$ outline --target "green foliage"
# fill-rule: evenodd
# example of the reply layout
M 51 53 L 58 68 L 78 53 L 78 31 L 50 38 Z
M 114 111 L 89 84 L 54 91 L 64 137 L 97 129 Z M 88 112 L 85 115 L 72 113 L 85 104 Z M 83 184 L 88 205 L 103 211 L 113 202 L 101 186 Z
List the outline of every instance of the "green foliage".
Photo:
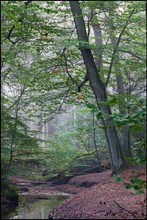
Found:
M 145 192 L 146 187 L 147 189 L 147 181 L 145 180 L 139 179 L 138 177 L 134 176 L 130 176 L 130 183 L 124 183 L 126 189 L 128 189 L 133 188 L 134 190 L 134 194 L 144 194 Z M 115 177 L 114 175 L 115 182 L 119 182 L 123 179 L 120 175 L 116 175 Z M 134 171 L 131 172 L 135 173 Z
M 12 110 L 11 112 L 11 116 L 8 107 L 4 106 L 4 102 L 8 100 L 6 100 L 2 99 L 2 103 L 1 114 L 2 115 L 1 122 L 2 127 L 1 128 L 1 138 L 2 142 L 1 147 L 1 154 L 2 164 L 1 168 L 2 174 L 2 178 L 6 177 L 8 175 L 12 175 L 15 173 L 15 169 L 11 169 L 11 166 L 13 159 L 18 158 L 25 157 L 29 157 L 33 155 L 38 149 L 37 140 L 36 138 L 32 138 L 28 128 L 21 120 L 23 119 L 19 117 L 18 118 L 17 112 L 16 116 Z
M 123 178 L 121 176 L 117 175 L 115 177 L 114 175 L 115 181 L 116 182 L 120 182 Z
M 133 164 L 146 164 L 146 157 L 147 147 L 146 140 L 141 140 L 141 141 L 134 143 L 134 146 L 132 150 L 133 156 L 133 160 L 130 161 L 132 165 Z
M 133 176 L 134 177 L 130 177 L 130 183 L 124 183 L 124 184 L 127 190 L 128 189 L 133 188 L 134 190 L 134 194 L 144 194 L 145 192 L 145 188 L 147 187 L 146 183 L 147 185 L 147 181 L 146 180 L 142 180 L 138 178 Z
M 124 125 L 128 125 L 130 130 L 141 130 L 146 118 L 146 113 L 145 100 L 137 98 L 136 98 L 132 96 L 130 101 L 128 102 L 123 103 L 123 107 L 126 108 L 128 107 L 130 109 L 130 113 L 125 115 L 117 112 L 114 112 L 110 115 L 105 114 L 99 110 L 96 116 L 98 119 L 101 118 L 108 118 L 110 121 L 110 127 L 115 125 L 116 126 L 119 128 L 123 126 Z M 111 105 L 118 104 L 119 98 L 119 96 L 109 99 L 107 102 L 101 104 L 107 105 Z
M 116 112 L 112 113 L 112 115 L 108 116 L 104 116 L 110 119 L 111 119 L 111 126 L 115 125 L 119 128 L 120 128 L 125 125 L 128 125 L 130 130 L 133 130 L 138 131 L 143 130 L 144 125 L 146 117 L 146 115 L 145 100 L 134 97 L 131 98 L 129 102 L 127 102 L 123 103 L 123 106 L 127 108 L 128 107 L 130 111 L 130 114 L 124 115 L 122 115 Z M 132 153 L 133 157 L 132 158 L 128 158 L 129 162 L 133 165 L 144 164 L 146 164 L 146 142 L 147 141 L 142 138 L 141 137 L 140 141 L 135 142 L 132 146 Z M 133 176 L 134 177 L 130 177 L 130 183 L 124 183 L 126 189 L 134 188 L 134 194 L 140 193 L 139 194 L 145 193 L 144 192 L 145 187 L 146 189 L 146 181 L 145 181 Z M 119 100 L 114 97 L 104 104 L 114 104 L 118 103 Z M 122 180 L 122 176 L 115 176 L 115 181 L 118 182 Z
M 145 41 L 144 43 L 145 30 L 144 1 L 130 2 L 122 2 L 86 1 L 80 2 L 83 12 L 87 29 L 91 28 L 92 21 L 96 24 L 100 24 L 103 33 L 102 37 L 103 45 L 97 46 L 94 42 L 94 36 L 89 31 L 89 43 L 80 42 L 81 46 L 89 48 L 95 53 L 103 48 L 102 61 L 102 67 L 99 72 L 103 82 L 107 79 L 113 52 L 113 46 L 109 39 L 112 32 L 108 29 L 113 23 L 114 27 L 113 35 L 118 37 L 122 30 L 133 8 L 135 8 L 135 12 L 131 18 L 121 40 L 118 50 L 120 58 L 118 64 L 120 68 L 118 72 L 112 67 L 109 84 L 114 90 L 114 94 L 108 93 L 108 101 L 102 104 L 111 106 L 112 110 L 112 115 L 105 114 L 96 108 L 94 97 L 87 83 L 82 88 L 82 94 L 84 98 L 75 103 L 75 105 L 90 103 L 85 106 L 90 110 L 90 115 L 82 109 L 77 118 L 72 121 L 71 125 L 72 129 L 66 124 L 67 130 L 62 131 L 62 124 L 60 124 L 60 129 L 46 138 L 47 146 L 43 148 L 37 145 L 42 143 L 41 139 L 35 137 L 43 134 L 40 130 L 30 129 L 28 125 L 37 121 L 37 125 L 39 128 L 45 123 L 51 124 L 51 120 L 59 113 L 63 112 L 61 108 L 69 109 L 65 103 L 72 104 L 78 86 L 83 80 L 85 71 L 78 47 L 79 42 L 73 29 L 73 24 L 69 2 L 63 1 L 58 2 L 50 1 L 31 1 L 27 6 L 21 1 L 2 1 L 1 19 L 2 23 L 1 39 L 2 43 L 2 52 L 1 56 L 2 60 L 2 117 L 1 121 L 2 127 L 2 158 L 4 163 L 3 170 L 8 164 L 12 155 L 12 159 L 37 158 L 41 161 L 44 161 L 51 170 L 55 169 L 60 170 L 67 167 L 73 161 L 76 156 L 80 156 L 85 153 L 90 152 L 94 149 L 93 133 L 96 133 L 96 140 L 97 148 L 102 159 L 104 159 L 108 151 L 102 127 L 96 120 L 107 118 L 110 120 L 110 126 L 115 126 L 119 129 L 126 125 L 128 125 L 131 132 L 139 132 L 143 130 L 145 115 L 145 102 L 139 98 L 143 93 L 145 65 Z M 134 133 L 132 147 L 134 158 L 136 163 L 145 161 L 144 156 L 145 149 L 142 145 L 141 140 L 136 140 L 136 136 Z M 115 76 L 121 74 L 124 82 L 126 95 L 117 93 L 117 88 Z M 123 115 L 118 113 L 118 104 L 122 104 L 124 108 L 128 110 L 127 114 Z M 95 10 L 91 22 L 89 22 L 90 10 Z M 95 114 L 94 118 L 95 125 L 92 124 L 92 114 Z M 64 57 L 62 52 L 66 46 Z M 120 13 L 119 8 L 122 7 L 123 11 Z M 109 19 L 105 18 L 109 15 Z M 111 17 L 109 13 L 111 10 Z

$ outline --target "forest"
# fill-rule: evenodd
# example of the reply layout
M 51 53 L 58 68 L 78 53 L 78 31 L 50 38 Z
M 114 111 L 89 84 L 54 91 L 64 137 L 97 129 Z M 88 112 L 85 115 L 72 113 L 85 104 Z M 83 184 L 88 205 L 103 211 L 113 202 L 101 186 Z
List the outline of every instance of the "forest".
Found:
M 2 207 L 8 202 L 11 189 L 16 197 L 19 189 L 13 185 L 11 180 L 17 178 L 43 182 L 52 180 L 59 181 L 63 178 L 72 181 L 71 177 L 90 173 L 109 172 L 111 177 L 125 190 L 132 189 L 138 197 L 144 196 L 147 181 L 139 177 L 145 172 L 146 158 L 146 15 L 146 1 L 1 1 L 1 8 L 1 186 Z M 129 174 L 129 183 L 122 184 L 121 172 L 131 168 L 135 172 L 139 168 L 139 175 L 133 177 Z M 138 220 L 140 216 L 135 217 L 132 210 L 131 215 Z M 96 216 L 86 217 L 81 218 L 96 218 Z M 70 218 L 80 218 L 75 215 Z M 141 218 L 145 218 L 144 212 Z

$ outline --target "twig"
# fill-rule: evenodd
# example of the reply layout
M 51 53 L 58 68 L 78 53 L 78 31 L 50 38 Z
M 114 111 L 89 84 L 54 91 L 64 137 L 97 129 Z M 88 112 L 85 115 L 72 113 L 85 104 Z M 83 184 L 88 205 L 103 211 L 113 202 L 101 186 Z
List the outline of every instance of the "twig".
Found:
M 68 65 L 67 58 L 65 54 L 65 50 L 67 49 L 63 49 L 62 55 L 64 59 L 65 63 L 65 67 L 67 67 L 65 69 L 67 74 L 71 80 L 73 85 L 75 84 L 77 88 L 78 88 L 78 87 L 77 83 L 71 75 L 68 70 Z
M 120 208 L 126 211 L 130 214 L 136 219 L 138 219 L 137 216 L 136 216 L 131 212 L 125 208 L 123 207 L 115 201 L 113 199 L 113 202 L 117 204 Z
M 144 60 L 144 59 L 136 55 L 130 51 L 123 50 L 119 49 L 118 51 L 119 51 L 130 54 L 134 57 L 138 58 L 136 59 Z

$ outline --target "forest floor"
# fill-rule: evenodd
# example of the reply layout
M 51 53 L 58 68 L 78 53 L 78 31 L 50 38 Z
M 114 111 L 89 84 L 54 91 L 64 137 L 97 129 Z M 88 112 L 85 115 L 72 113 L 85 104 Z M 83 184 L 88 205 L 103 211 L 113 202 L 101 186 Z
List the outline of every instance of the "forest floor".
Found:
M 68 193 L 72 195 L 58 206 L 50 212 L 50 219 L 146 219 L 146 194 L 140 194 L 134 195 L 134 189 L 126 189 L 123 183 L 130 182 L 130 176 L 136 176 L 140 179 L 146 180 L 146 174 L 145 170 L 135 169 L 135 173 L 132 172 L 132 169 L 127 169 L 120 174 L 118 174 L 124 178 L 118 183 L 114 181 L 114 177 L 111 177 L 111 170 L 108 170 L 101 173 L 88 174 L 84 175 L 76 176 L 71 179 L 68 184 L 52 186 L 48 186 L 42 185 L 29 187 L 29 192 L 23 193 L 24 194 L 46 195 L 51 194 L 64 193 Z M 24 179 L 18 179 L 13 177 L 12 179 L 16 181 L 24 182 Z M 88 187 L 87 183 L 91 183 L 92 186 Z M 86 183 L 87 187 L 84 186 Z

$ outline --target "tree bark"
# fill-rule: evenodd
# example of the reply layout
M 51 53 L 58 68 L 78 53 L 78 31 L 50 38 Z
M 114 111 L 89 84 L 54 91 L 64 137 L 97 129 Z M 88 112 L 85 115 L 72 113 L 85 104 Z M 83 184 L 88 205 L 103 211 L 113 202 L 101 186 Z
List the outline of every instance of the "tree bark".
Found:
M 129 160 L 127 159 L 131 157 L 130 143 L 129 136 L 129 130 L 127 125 L 124 125 L 121 130 L 122 131 L 122 135 L 123 143 L 121 146 L 121 150 L 123 155 L 124 160 Z M 121 95 L 123 95 L 125 94 L 123 78 L 122 77 L 120 68 L 119 63 L 119 53 L 118 50 L 115 54 L 114 67 L 114 69 L 116 73 L 116 78 L 118 94 Z M 123 104 L 125 101 L 124 97 L 122 96 L 121 101 L 118 105 L 119 111 L 120 114 L 125 115 L 128 113 L 123 105 Z M 117 40 L 115 36 L 110 36 L 113 47 L 115 48 L 117 44 Z
M 106 89 L 105 86 L 101 80 L 95 63 L 94 60 L 91 50 L 89 47 L 88 38 L 86 31 L 84 20 L 82 14 L 82 12 L 80 8 L 79 1 L 70 1 L 71 10 L 73 15 L 77 33 L 78 38 L 79 42 L 79 48 L 83 57 L 84 62 L 87 72 L 90 85 L 95 95 L 96 100 L 100 110 L 105 113 L 106 113 L 111 116 L 111 111 L 110 106 L 102 104 L 100 103 L 107 101 Z M 119 139 L 118 139 L 115 127 L 114 126 L 112 127 L 106 128 L 105 131 L 107 142 L 109 147 L 109 151 L 111 160 L 111 164 L 112 172 L 113 174 L 118 172 L 121 168 L 123 164 L 122 161 L 122 155 L 121 155 Z M 105 126 L 109 126 L 110 122 L 109 118 L 102 121 L 104 125 Z

